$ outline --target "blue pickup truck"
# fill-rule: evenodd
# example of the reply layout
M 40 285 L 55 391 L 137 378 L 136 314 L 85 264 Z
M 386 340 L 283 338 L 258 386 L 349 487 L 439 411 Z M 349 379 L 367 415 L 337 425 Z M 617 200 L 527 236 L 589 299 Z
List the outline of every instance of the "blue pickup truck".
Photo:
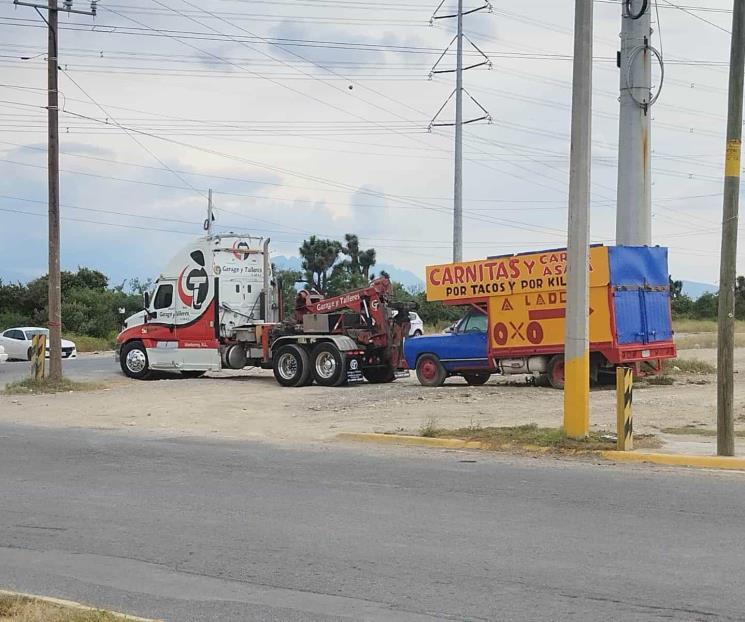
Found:
M 404 353 L 409 369 L 416 369 L 417 378 L 423 386 L 440 386 L 448 376 L 462 375 L 469 385 L 481 385 L 487 382 L 491 374 L 497 371 L 490 363 L 488 353 L 487 334 L 488 320 L 486 312 L 473 306 L 462 319 L 441 334 L 429 335 L 406 340 Z

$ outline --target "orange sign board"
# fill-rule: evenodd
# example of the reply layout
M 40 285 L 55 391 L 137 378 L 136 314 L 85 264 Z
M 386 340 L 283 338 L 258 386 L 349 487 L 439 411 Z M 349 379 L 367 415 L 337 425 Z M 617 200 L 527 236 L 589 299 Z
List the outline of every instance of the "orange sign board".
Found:
M 530 292 L 488 298 L 489 329 L 489 338 L 492 351 L 502 348 L 530 348 L 546 346 L 563 346 L 565 336 L 566 290 L 563 288 L 552 291 Z M 598 286 L 590 288 L 590 341 L 597 343 L 612 342 L 611 321 L 607 286 Z
M 427 300 L 450 302 L 467 301 L 479 298 L 483 299 L 508 295 L 563 291 L 566 287 L 566 250 L 556 250 L 536 253 L 500 257 L 477 261 L 427 266 L 426 271 Z M 590 287 L 605 287 L 609 280 L 607 247 L 599 246 L 590 248 Z

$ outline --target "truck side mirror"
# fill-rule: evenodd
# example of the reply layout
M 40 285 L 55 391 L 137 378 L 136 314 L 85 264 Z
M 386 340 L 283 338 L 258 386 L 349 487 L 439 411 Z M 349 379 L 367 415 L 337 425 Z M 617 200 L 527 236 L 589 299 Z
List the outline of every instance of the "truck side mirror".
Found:
M 146 290 L 143 294 L 143 303 L 144 309 L 145 309 L 149 308 L 150 304 L 150 293 Z

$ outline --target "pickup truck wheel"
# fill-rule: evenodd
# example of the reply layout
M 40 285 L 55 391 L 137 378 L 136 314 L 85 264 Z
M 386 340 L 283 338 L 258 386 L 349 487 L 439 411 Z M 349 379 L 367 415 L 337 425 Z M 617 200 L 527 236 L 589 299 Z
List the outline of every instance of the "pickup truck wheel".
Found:
M 393 368 L 389 366 L 390 367 L 374 367 L 363 370 L 363 375 L 368 382 L 374 384 L 389 383 L 395 380 L 395 373 Z
M 547 367 L 547 374 L 550 385 L 555 389 L 563 390 L 565 381 L 565 364 L 563 355 L 554 355 L 549 361 Z
M 477 386 L 482 385 L 489 381 L 490 375 L 488 374 L 463 374 L 463 376 L 466 381 L 468 385 Z
M 419 357 L 417 361 L 416 370 L 418 380 L 423 386 L 434 387 L 438 387 L 442 385 L 447 377 L 447 373 L 436 355 L 426 354 Z
M 344 384 L 347 380 L 347 371 L 346 358 L 333 343 L 319 343 L 313 350 L 311 356 L 313 378 L 318 385 L 323 386 L 335 387 Z
M 145 346 L 141 341 L 132 341 L 127 343 L 121 348 L 120 357 L 120 365 L 122 370 L 127 377 L 140 380 L 148 379 L 151 375 L 151 371 L 149 367 L 149 362 Z
M 274 355 L 273 371 L 275 378 L 280 385 L 286 387 L 297 387 L 306 385 L 311 377 L 311 368 L 308 354 L 305 349 L 295 344 L 287 344 L 278 348 Z

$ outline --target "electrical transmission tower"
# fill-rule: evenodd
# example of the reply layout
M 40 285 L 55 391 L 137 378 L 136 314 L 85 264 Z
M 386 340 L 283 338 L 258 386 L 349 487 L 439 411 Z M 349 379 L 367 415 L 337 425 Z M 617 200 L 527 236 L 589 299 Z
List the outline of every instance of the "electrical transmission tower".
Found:
M 621 48 L 619 56 L 620 80 L 620 106 L 616 240 L 618 245 L 651 245 L 651 108 L 659 97 L 664 79 L 664 66 L 661 53 L 650 44 L 652 0 L 622 0 L 622 17 Z M 652 93 L 651 68 L 653 55 L 661 66 L 660 84 L 656 93 Z
M 34 8 L 48 26 L 48 209 L 48 251 L 49 255 L 48 294 L 48 305 L 49 347 L 50 357 L 49 378 L 57 381 L 62 378 L 61 339 L 61 290 L 60 255 L 59 179 L 58 96 L 58 72 L 59 68 L 58 55 L 59 43 L 58 12 L 62 12 L 96 16 L 97 0 L 91 0 L 89 11 L 73 9 L 73 0 L 63 0 L 63 5 L 59 8 L 57 0 L 39 3 L 14 0 L 15 6 L 25 6 Z M 48 11 L 46 19 L 40 10 Z
M 463 0 L 457 0 L 457 13 L 443 15 L 439 14 L 446 0 L 442 0 L 435 10 L 430 20 L 430 25 L 439 20 L 457 18 L 457 33 L 430 71 L 430 78 L 435 74 L 456 73 L 456 85 L 454 90 L 436 113 L 429 125 L 429 130 L 433 127 L 455 127 L 454 206 L 453 233 L 453 262 L 461 262 L 463 257 L 462 210 L 463 191 L 462 180 L 462 139 L 463 125 L 483 120 L 491 121 L 491 117 L 486 109 L 463 88 L 463 71 L 482 66 L 492 67 L 491 61 L 463 32 L 463 16 L 486 10 L 492 11 L 489 1 L 478 7 L 464 11 Z M 464 91 L 481 112 L 482 115 L 463 121 L 463 95 Z M 465 38 L 477 53 L 479 60 L 464 67 L 463 62 L 463 42 Z M 455 95 L 456 113 L 454 122 L 439 122 L 438 118 L 444 109 Z M 456 69 L 439 68 L 441 62 L 452 48 L 456 42 Z

